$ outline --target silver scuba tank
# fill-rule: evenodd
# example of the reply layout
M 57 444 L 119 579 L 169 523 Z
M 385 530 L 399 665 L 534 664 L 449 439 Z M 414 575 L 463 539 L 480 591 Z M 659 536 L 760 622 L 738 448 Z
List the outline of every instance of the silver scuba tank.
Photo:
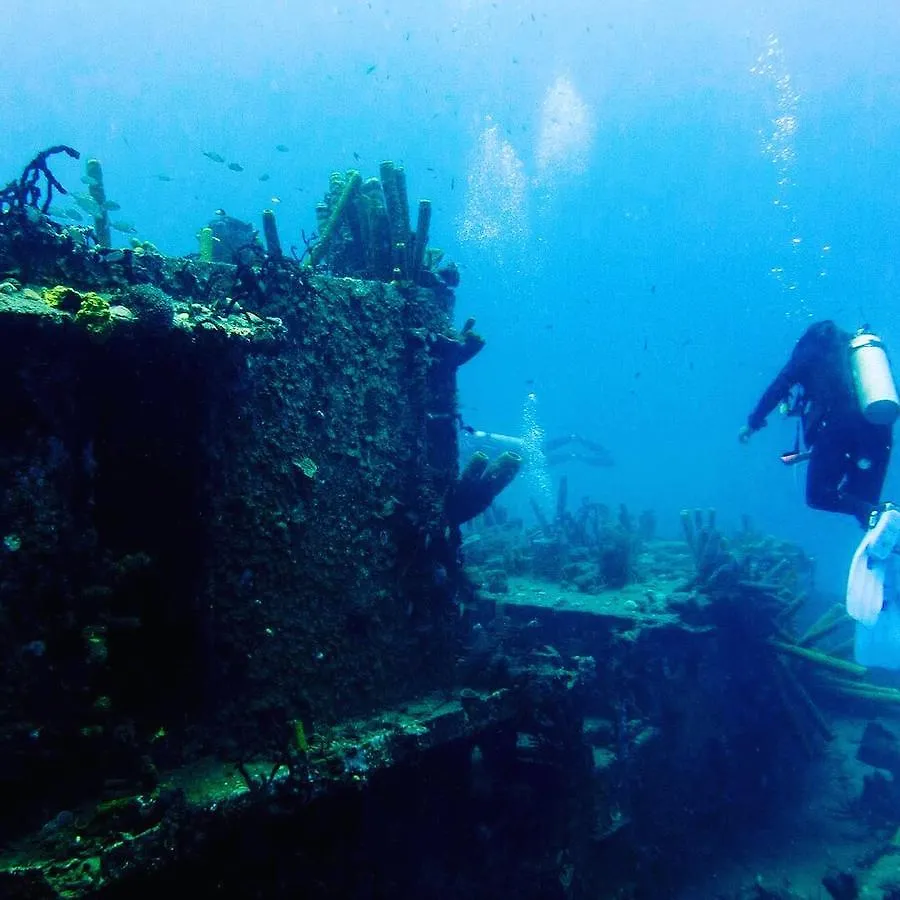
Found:
M 851 340 L 849 349 L 851 370 L 861 411 L 867 420 L 874 424 L 885 425 L 892 425 L 900 413 L 900 402 L 887 355 L 881 338 L 862 328 Z

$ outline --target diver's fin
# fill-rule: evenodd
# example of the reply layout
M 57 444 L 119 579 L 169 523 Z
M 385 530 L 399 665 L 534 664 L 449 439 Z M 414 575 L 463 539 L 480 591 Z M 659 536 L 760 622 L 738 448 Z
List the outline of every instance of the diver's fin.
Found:
M 848 615 L 863 625 L 871 627 L 875 625 L 882 610 L 884 599 L 884 562 L 871 560 L 864 552 L 857 560 L 856 556 L 852 564 L 848 581 L 846 605 Z
M 895 553 L 878 566 L 886 571 L 883 608 L 875 624 L 870 627 L 857 622 L 855 634 L 854 657 L 858 664 L 868 667 L 876 667 L 897 671 L 900 667 L 900 602 L 898 602 L 898 576 L 900 572 L 900 558 Z
M 874 626 L 883 607 L 886 562 L 900 541 L 900 511 L 892 508 L 883 512 L 874 526 L 867 531 L 854 554 L 848 577 L 846 600 L 848 614 L 863 625 Z
M 900 540 L 900 511 L 891 507 L 883 512 L 868 533 L 871 537 L 868 550 L 869 557 L 879 560 L 885 560 L 894 550 Z
M 872 540 L 872 533 L 868 532 L 860 543 L 852 559 L 848 576 L 846 596 L 846 608 L 849 616 L 864 625 L 873 626 L 877 620 L 883 606 L 884 594 L 885 562 L 871 557 L 869 551 Z

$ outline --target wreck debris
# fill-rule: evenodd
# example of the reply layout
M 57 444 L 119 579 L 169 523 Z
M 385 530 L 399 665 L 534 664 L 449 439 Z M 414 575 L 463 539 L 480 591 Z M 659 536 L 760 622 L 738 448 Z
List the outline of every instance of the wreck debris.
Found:
M 396 787 L 416 796 L 440 781 L 448 787 L 404 833 L 440 818 L 479 838 L 479 859 L 516 858 L 516 887 L 473 896 L 587 896 L 603 854 L 628 857 L 627 879 L 651 878 L 692 846 L 703 822 L 720 822 L 724 796 L 735 818 L 796 776 L 782 752 L 796 742 L 812 755 L 836 733 L 829 705 L 835 698 L 894 703 L 900 692 L 867 684 L 847 655 L 846 621 L 833 609 L 802 633 L 793 624 L 807 597 L 804 561 L 793 548 L 752 534 L 724 535 L 713 512 L 685 511 L 682 541 L 660 541 L 652 514 L 589 501 L 570 511 L 568 480 L 560 480 L 554 520 L 526 529 L 492 502 L 523 465 L 517 454 L 475 454 L 457 478 L 455 370 L 484 346 L 471 320 L 455 335 L 443 293 L 408 288 L 437 277 L 438 253 L 426 247 L 430 207 L 420 205 L 415 235 L 411 234 L 404 181 L 393 172 L 394 231 L 380 183 L 353 188 L 319 261 L 326 269 L 349 235 L 360 236 L 361 260 L 397 285 L 331 277 L 282 257 L 273 214 L 264 239 L 213 260 L 213 228 L 201 258 L 169 259 L 146 246 L 114 251 L 70 243 L 70 233 L 36 222 L 25 245 L 1 245 L 0 317 L 33 344 L 10 341 L 3 358 L 17 411 L 33 417 L 6 465 L 3 605 L 17 612 L 2 638 L 11 676 L 3 688 L 17 725 L 3 751 L 6 773 L 26 763 L 60 775 L 75 801 L 61 809 L 59 784 L 33 783 L 44 818 L 0 862 L 0 891 L 73 898 L 126 891 L 187 860 L 201 889 L 236 877 L 235 896 L 272 861 L 223 860 L 222 843 L 264 831 L 277 847 L 287 828 L 297 854 L 278 874 L 297 897 L 305 879 L 335 877 L 325 861 L 302 856 L 304 847 L 321 845 L 323 816 L 353 822 L 362 790 L 368 815 L 396 836 Z M 15 707 L 15 691 L 64 644 L 77 649 L 76 666 L 55 670 L 28 702 L 64 696 L 62 723 L 33 738 L 30 723 L 54 718 Z M 181 692 L 200 681 L 216 721 L 181 703 Z M 602 885 L 609 896 L 656 896 L 634 884 Z M 651 868 L 631 863 L 645 845 L 663 849 Z M 458 884 L 485 874 L 467 855 Z M 65 771 L 72 745 L 81 748 L 70 779 Z M 73 541 L 75 562 L 53 555 Z M 75 325 L 109 336 L 90 343 Z M 459 551 L 478 563 L 461 573 Z M 523 833 L 535 859 L 521 860 Z M 522 599 L 523 572 L 534 590 Z M 124 537 L 129 552 L 108 551 Z
M 846 611 L 843 604 L 836 603 L 830 607 L 817 619 L 798 637 L 796 642 L 798 646 L 803 647 L 818 642 L 846 625 Z M 785 610 L 784 616 L 788 617 L 798 610 L 792 607 Z M 800 605 L 805 601 L 805 596 L 801 595 L 798 599 Z
M 839 673 L 857 680 L 864 677 L 867 669 L 813 645 L 833 634 L 839 627 L 832 610 L 801 635 L 792 634 L 791 620 L 806 598 L 805 592 L 798 589 L 797 573 L 781 553 L 771 553 L 769 547 L 748 531 L 740 535 L 741 540 L 730 545 L 716 528 L 714 511 L 704 515 L 698 510 L 684 510 L 681 515 L 683 531 L 694 561 L 696 575 L 688 585 L 707 599 L 710 611 L 720 628 L 739 629 L 745 641 L 752 642 L 760 661 L 771 674 L 777 695 L 799 741 L 808 755 L 815 754 L 815 734 L 830 741 L 833 733 L 820 706 L 837 696 L 830 674 Z
M 55 649 L 66 642 L 53 629 L 106 629 L 105 614 L 136 624 L 103 632 L 110 651 L 102 661 L 54 682 L 48 705 L 69 690 L 80 698 L 70 727 L 89 730 L 91 764 L 102 769 L 113 750 L 113 732 L 127 721 L 133 683 L 111 671 L 126 656 L 146 654 L 168 625 L 160 612 L 183 587 L 200 551 L 204 530 L 223 526 L 229 539 L 242 541 L 215 571 L 218 610 L 234 605 L 234 623 L 251 596 L 267 590 L 265 615 L 250 604 L 255 626 L 228 646 L 247 666 L 248 655 L 237 645 L 253 639 L 271 645 L 255 657 L 261 673 L 281 664 L 308 669 L 293 718 L 334 719 L 334 706 L 347 713 L 346 697 L 369 697 L 361 689 L 334 689 L 327 680 L 355 668 L 368 691 L 380 684 L 397 693 L 412 670 L 412 655 L 402 661 L 402 680 L 364 636 L 373 620 L 399 632 L 428 628 L 427 667 L 442 679 L 453 664 L 454 617 L 447 614 L 458 577 L 458 561 L 429 538 L 447 527 L 442 500 L 458 474 L 455 428 L 449 428 L 432 456 L 415 456 L 408 450 L 433 440 L 426 414 L 435 407 L 456 414 L 453 371 L 436 372 L 428 343 L 408 343 L 408 329 L 426 335 L 453 334 L 449 297 L 421 289 L 402 293 L 396 285 L 330 277 L 277 254 L 270 228 L 266 246 L 250 241 L 220 262 L 211 250 L 226 243 L 208 226 L 206 259 L 167 257 L 146 244 L 117 250 L 73 239 L 73 232 L 46 217 L 27 215 L 0 231 L 0 312 L 7 402 L 20 422 L 32 416 L 32 424 L 10 431 L 4 466 L 3 496 L 8 525 L 0 546 L 4 554 L 3 610 L 28 601 L 21 633 L 9 627 L 3 634 L 4 658 L 15 662 L 3 685 L 7 701 L 30 674 L 18 667 L 19 645 L 56 666 Z M 116 586 L 89 584 L 90 600 L 83 598 L 58 551 L 69 542 L 85 544 L 84 553 L 117 559 L 104 542 L 166 545 L 161 555 L 184 562 L 162 573 L 156 556 L 135 596 L 147 596 L 147 608 L 115 607 Z M 372 529 L 371 506 L 381 509 L 386 491 L 398 497 L 406 514 Z M 36 558 L 54 561 L 45 571 L 65 587 L 22 587 Z M 7 211 L 45 200 L 47 187 L 11 191 Z M 162 723 L 139 720 L 132 742 L 144 752 Z M 232 507 L 217 518 L 194 515 L 200 496 Z M 205 612 L 185 605 L 172 612 L 188 634 Z M 61 727 L 60 746 L 42 748 L 40 756 L 56 771 L 69 733 Z M 310 605 L 301 621 L 278 607 L 290 594 Z M 185 643 L 166 663 L 202 665 Z M 46 605 L 71 603 L 77 611 L 41 618 Z M 413 619 L 405 613 L 407 590 L 424 603 Z M 58 470 L 78 481 L 75 495 L 51 476 Z M 57 503 L 61 520 L 42 526 L 41 514 Z M 81 676 L 102 678 L 102 690 L 75 686 Z M 352 622 L 336 645 L 334 615 Z M 340 564 L 346 556 L 366 560 L 365 573 Z M 79 499 L 77 528 L 62 513 Z M 99 508 L 106 532 L 97 538 L 93 517 Z M 147 685 L 146 689 L 162 700 L 164 685 Z M 238 703 L 239 687 L 232 683 L 229 702 Z M 4 755 L 4 772 L 15 772 L 15 764 Z M 46 154 L 31 167 L 40 175 Z M 214 223 L 232 226 L 223 213 Z M 52 708 L 34 714 L 50 719 Z

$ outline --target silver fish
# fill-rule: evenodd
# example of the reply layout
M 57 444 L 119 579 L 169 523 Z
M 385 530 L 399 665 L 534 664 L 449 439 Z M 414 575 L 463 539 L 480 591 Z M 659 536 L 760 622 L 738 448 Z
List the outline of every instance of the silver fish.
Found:
M 101 207 L 93 198 L 88 195 L 82 194 L 77 194 L 72 197 L 79 208 L 93 216 L 98 217 L 102 215 L 103 211 Z

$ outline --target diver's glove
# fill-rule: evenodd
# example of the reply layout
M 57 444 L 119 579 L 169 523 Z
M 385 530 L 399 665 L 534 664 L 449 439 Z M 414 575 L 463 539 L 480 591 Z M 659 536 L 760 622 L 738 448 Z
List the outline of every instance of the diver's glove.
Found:
M 741 444 L 747 444 L 754 431 L 748 424 L 743 424 L 739 430 L 738 435 L 738 439 Z

